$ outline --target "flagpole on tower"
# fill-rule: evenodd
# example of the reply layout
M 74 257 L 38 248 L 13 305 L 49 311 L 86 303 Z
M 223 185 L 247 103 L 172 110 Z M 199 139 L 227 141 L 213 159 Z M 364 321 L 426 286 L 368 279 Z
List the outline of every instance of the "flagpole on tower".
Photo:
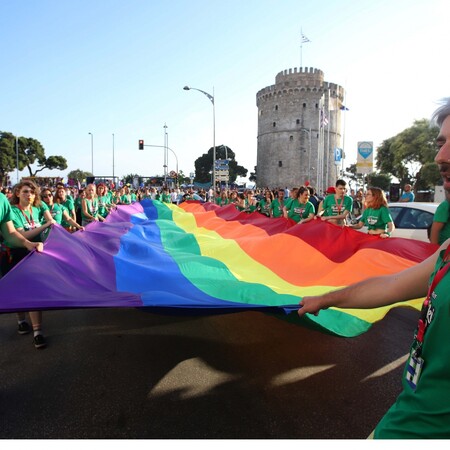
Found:
M 308 39 L 303 33 L 301 28 L 301 36 L 300 53 L 300 67 L 303 67 L 302 62 L 302 51 L 303 43 L 307 43 L 311 42 L 310 39 Z

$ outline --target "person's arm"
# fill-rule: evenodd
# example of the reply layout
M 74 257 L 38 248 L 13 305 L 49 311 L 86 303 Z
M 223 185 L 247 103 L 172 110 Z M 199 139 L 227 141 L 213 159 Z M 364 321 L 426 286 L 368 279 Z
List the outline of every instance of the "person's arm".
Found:
M 45 222 L 44 224 L 40 226 L 26 231 L 22 228 L 17 228 L 16 230 L 23 236 L 28 240 L 32 239 L 40 234 L 40 233 L 53 224 L 52 222 Z
M 333 291 L 323 295 L 314 297 L 304 297 L 299 304 L 302 307 L 297 311 L 300 317 L 307 313 L 318 314 L 320 310 L 332 307 L 345 308 L 368 309 L 389 305 L 394 303 L 408 300 L 423 297 L 427 294 L 429 277 L 433 271 L 440 251 L 446 248 L 450 243 L 450 238 L 430 257 L 418 264 L 399 273 L 366 279 L 340 290 Z
M 380 237 L 383 238 L 391 237 L 391 235 L 395 229 L 395 226 L 393 222 L 388 222 L 387 227 L 387 232 L 383 233 L 380 234 Z
M 312 213 L 310 213 L 307 218 L 301 219 L 299 223 L 302 223 L 303 224 L 308 222 L 314 219 L 315 217 L 316 216 Z
M 3 236 L 8 242 L 14 246 L 19 247 L 23 247 L 30 251 L 35 249 L 39 252 L 43 251 L 43 242 L 31 242 L 28 240 L 20 233 L 15 229 L 12 221 L 9 221 L 2 225 L 1 230 Z
M 318 208 L 318 212 L 316 216 L 316 217 L 320 217 L 319 218 L 323 216 L 324 212 L 325 212 L 323 206 L 323 201 L 324 200 L 320 201 Z
M 440 231 L 444 228 L 445 224 L 446 223 L 440 222 L 433 222 L 431 227 L 430 234 L 430 242 L 433 244 L 438 244 L 439 242 L 439 237 Z
M 67 209 L 63 209 L 63 216 L 66 222 L 68 223 L 79 230 L 85 231 L 84 230 L 85 228 L 81 226 L 74 220 L 72 218 L 69 214 L 68 210 Z
M 48 224 L 49 221 L 51 225 L 52 224 L 56 223 L 56 222 L 53 218 L 49 209 L 47 209 L 43 212 L 43 216 L 45 220 Z
M 98 221 L 98 218 L 97 218 L 93 216 L 88 212 L 87 203 L 87 199 L 83 199 L 81 204 L 82 208 L 83 215 L 88 218 L 92 220 L 93 221 Z
M 360 229 L 366 224 L 362 221 L 357 222 L 359 223 L 354 224 L 350 224 L 349 227 L 353 229 Z

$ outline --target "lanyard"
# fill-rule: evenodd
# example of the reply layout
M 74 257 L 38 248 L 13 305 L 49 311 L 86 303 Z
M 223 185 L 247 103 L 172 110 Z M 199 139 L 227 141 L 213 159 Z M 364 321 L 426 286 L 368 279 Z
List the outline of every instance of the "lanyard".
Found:
M 17 205 L 25 218 L 31 229 L 33 229 L 35 228 L 35 224 L 32 213 L 32 209 L 30 212 L 30 217 L 28 217 L 25 213 L 25 211 L 21 205 Z
M 427 329 L 428 324 L 427 317 L 428 311 L 428 307 L 430 304 L 432 294 L 435 290 L 437 286 L 446 274 L 450 268 L 450 262 L 448 259 L 450 255 L 450 244 L 446 250 L 444 255 L 442 267 L 438 271 L 434 277 L 429 287 L 427 296 L 424 302 L 422 307 L 421 314 L 418 324 L 416 339 L 420 348 L 424 339 L 424 335 Z
M 343 208 L 344 204 L 344 197 L 342 197 L 342 201 L 340 205 L 338 203 L 338 199 L 335 198 L 335 203 L 338 211 L 338 215 L 340 215 L 341 209 Z

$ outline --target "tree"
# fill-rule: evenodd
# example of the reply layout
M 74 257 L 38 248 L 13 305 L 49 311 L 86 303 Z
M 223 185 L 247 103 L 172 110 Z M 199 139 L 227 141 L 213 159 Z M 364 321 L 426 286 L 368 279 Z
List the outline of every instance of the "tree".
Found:
M 256 183 L 257 181 L 257 166 L 254 166 L 254 172 L 250 172 L 249 181 L 252 182 Z
M 424 190 L 433 189 L 437 185 L 443 185 L 442 177 L 439 171 L 438 165 L 434 162 L 428 162 L 423 165 L 420 170 L 420 176 L 415 186 L 415 190 Z
M 17 158 L 18 160 L 18 168 L 21 172 L 26 166 L 31 177 L 36 176 L 37 173 L 45 169 L 54 170 L 54 169 L 63 170 L 67 169 L 67 162 L 65 158 L 61 156 L 45 156 L 45 149 L 39 141 L 33 138 L 18 137 L 18 151 L 16 155 L 16 138 L 12 133 L 6 132 L 0 132 L 1 136 L 0 145 L 1 154 L 0 159 L 0 174 L 11 171 L 17 168 Z M 37 162 L 38 168 L 33 171 L 31 166 Z
M 367 182 L 369 186 L 378 187 L 384 191 L 388 191 L 390 188 L 392 179 L 390 175 L 381 173 L 371 173 L 373 174 L 368 174 L 367 178 Z
M 16 167 L 15 137 L 12 133 L 4 132 L 0 132 L 0 185 L 3 184 L 7 177 L 8 173 L 13 171 Z
M 45 169 L 54 170 L 54 169 L 63 170 L 67 169 L 67 160 L 61 156 L 49 156 L 48 159 L 45 155 L 45 150 L 41 143 L 37 140 L 32 138 L 19 138 L 19 170 L 21 162 L 26 168 L 27 166 L 30 176 L 36 176 L 37 173 Z M 31 165 L 36 163 L 36 161 L 39 168 L 33 171 Z
M 85 172 L 79 169 L 75 169 L 77 170 L 72 170 L 72 171 L 68 173 L 67 178 L 70 179 L 81 182 L 85 181 L 87 177 L 91 177 L 94 175 L 90 172 Z
M 402 185 L 409 183 L 419 186 L 421 183 L 421 169 L 425 164 L 433 162 L 436 152 L 435 139 L 439 131 L 438 127 L 431 127 L 430 123 L 427 119 L 415 120 L 412 127 L 406 129 L 397 135 L 382 142 L 381 146 L 377 148 L 377 160 L 376 167 L 383 173 L 387 173 L 397 177 Z
M 235 158 L 235 153 L 228 147 L 224 145 L 216 146 L 216 159 L 223 159 L 227 156 L 229 160 L 229 182 L 233 183 L 238 176 L 246 177 L 248 170 L 238 164 Z M 213 154 L 214 150 L 212 146 L 205 155 L 204 154 L 195 161 L 195 181 L 199 183 L 207 183 L 211 182 L 211 174 L 213 162 Z
M 129 174 L 123 177 L 123 183 L 133 185 L 135 177 L 136 178 L 138 179 L 138 183 L 140 186 L 143 182 L 143 177 L 137 174 Z
M 356 164 L 351 164 L 350 166 L 346 168 L 346 170 L 345 175 L 352 180 L 358 183 L 359 184 L 363 184 L 364 182 L 363 174 L 357 173 L 357 168 Z

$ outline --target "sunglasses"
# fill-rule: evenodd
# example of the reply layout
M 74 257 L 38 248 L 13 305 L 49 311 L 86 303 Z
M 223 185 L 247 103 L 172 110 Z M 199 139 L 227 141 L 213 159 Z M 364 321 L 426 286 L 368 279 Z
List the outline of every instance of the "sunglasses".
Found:
M 31 190 L 22 190 L 21 193 L 26 194 L 30 194 L 28 193 L 34 194 L 35 192 Z
M 44 198 L 48 198 L 53 196 L 51 194 L 47 194 L 42 196 Z

